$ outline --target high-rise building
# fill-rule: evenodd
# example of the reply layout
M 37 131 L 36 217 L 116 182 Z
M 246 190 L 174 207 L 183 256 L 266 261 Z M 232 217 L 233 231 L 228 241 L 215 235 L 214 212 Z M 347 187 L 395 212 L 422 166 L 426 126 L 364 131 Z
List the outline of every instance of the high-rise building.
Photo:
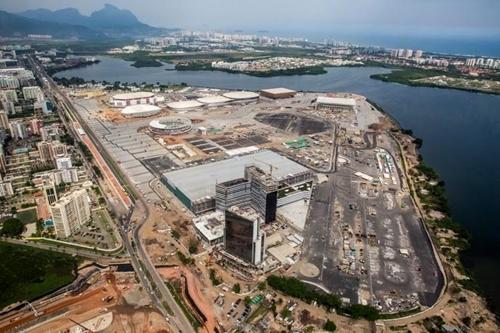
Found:
M 0 75 L 0 88 L 8 88 L 15 89 L 20 87 L 20 85 L 19 80 L 15 77 L 7 75 Z
M 1 103 L 3 109 L 6 113 L 8 115 L 13 114 L 17 111 L 15 111 L 15 106 L 14 102 L 6 100 L 2 100 Z
M 7 112 L 3 110 L 0 110 L 0 128 L 5 129 L 9 129 L 9 122 L 7 114 Z
M 23 96 L 25 100 L 32 99 L 39 99 L 39 96 L 42 95 L 43 97 L 43 94 L 39 86 L 28 86 L 22 88 Z
M 476 64 L 476 59 L 474 58 L 470 58 L 466 59 L 465 65 L 467 66 L 474 67 Z
M 4 174 L 6 173 L 6 160 L 4 148 L 2 143 L 0 143 L 0 172 Z
M 264 255 L 264 242 L 265 234 L 260 231 L 260 226 L 263 222 L 259 214 L 252 209 L 234 206 L 225 211 L 224 246 L 225 251 L 230 254 L 254 265 L 258 265 L 262 262 Z
M 40 130 L 43 125 L 43 121 L 40 119 L 35 118 L 31 120 L 30 121 L 30 128 L 32 133 L 36 135 L 38 135 L 40 134 Z
M 59 237 L 67 237 L 79 229 L 81 225 L 87 222 L 91 219 L 91 215 L 88 192 L 84 189 L 80 189 L 62 197 L 50 206 L 50 210 L 56 234 Z
M 233 206 L 242 206 L 250 204 L 251 196 L 250 182 L 244 178 L 240 178 L 236 179 L 225 182 L 216 184 L 216 209 L 222 211 L 226 210 Z
M 273 177 L 271 173 L 267 173 L 260 169 L 254 166 L 249 166 L 245 168 L 245 178 L 249 180 L 251 185 L 250 187 L 251 191 L 251 206 L 260 213 L 264 219 L 264 223 L 268 223 L 276 220 L 278 182 Z
M 403 53 L 403 57 L 406 58 L 411 58 L 413 55 L 413 50 L 411 49 L 405 49 Z
M 66 145 L 58 141 L 42 141 L 37 143 L 37 148 L 40 156 L 40 160 L 45 163 L 50 162 L 55 163 L 57 158 L 61 158 L 67 156 L 67 149 Z
M 423 55 L 423 51 L 421 50 L 416 50 L 414 54 L 414 57 L 417 58 L 421 58 Z
M 58 140 L 60 139 L 61 131 L 58 125 L 57 124 L 53 124 L 51 125 L 45 126 L 40 129 L 40 133 L 43 141 L 47 141 Z
M 272 222 L 276 219 L 277 201 L 277 194 L 278 184 L 271 174 L 264 171 L 254 166 L 247 166 L 245 169 L 245 177 L 217 184 L 216 187 L 216 209 L 224 211 L 233 206 L 250 206 L 260 213 L 266 223 Z
M 25 124 L 20 120 L 14 120 L 9 123 L 10 133 L 13 138 L 18 140 L 27 138 L 27 129 Z
M 2 92 L 2 96 L 8 101 L 14 102 L 18 102 L 18 98 L 17 93 L 15 90 L 5 90 L 3 91 Z

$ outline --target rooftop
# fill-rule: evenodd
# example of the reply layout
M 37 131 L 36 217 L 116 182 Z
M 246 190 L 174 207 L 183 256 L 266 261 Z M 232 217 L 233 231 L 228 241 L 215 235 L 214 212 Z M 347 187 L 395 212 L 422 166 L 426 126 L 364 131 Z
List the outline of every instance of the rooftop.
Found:
M 204 104 L 218 104 L 227 103 L 231 101 L 231 99 L 223 96 L 219 96 L 217 95 L 215 96 L 209 96 L 198 98 L 197 101 Z
M 195 108 L 200 107 L 203 105 L 203 104 L 195 100 L 185 100 L 187 101 L 182 101 L 172 102 L 168 103 L 167 106 L 172 109 L 178 109 L 178 110 Z
M 215 196 L 215 184 L 244 177 L 244 170 L 247 165 L 254 165 L 264 170 L 269 170 L 269 165 L 273 165 L 273 177 L 277 180 L 285 179 L 289 175 L 309 171 L 308 169 L 301 165 L 284 157 L 279 154 L 269 150 L 260 150 L 258 152 L 246 155 L 233 157 L 228 159 L 168 172 L 162 174 L 168 181 L 170 185 L 174 186 L 183 192 L 192 202 L 207 197 L 211 197 Z
M 181 126 L 186 126 L 191 125 L 191 121 L 187 118 L 171 116 L 170 117 L 166 117 L 159 119 L 152 120 L 149 124 L 149 126 L 158 129 L 175 129 Z
M 240 100 L 251 99 L 255 99 L 259 97 L 259 96 L 257 93 L 248 91 L 234 91 L 232 92 L 228 92 L 222 95 L 225 97 L 231 99 Z
M 356 102 L 354 99 L 350 98 L 340 98 L 334 97 L 318 96 L 316 102 L 316 103 L 321 104 L 338 105 L 355 107 L 356 106 Z
M 136 105 L 128 106 L 123 109 L 122 108 L 121 114 L 126 115 L 134 114 L 147 113 L 160 112 L 160 108 L 154 105 L 144 104 L 140 104 Z
M 154 97 L 154 94 L 150 92 L 128 92 L 130 93 L 126 93 L 118 94 L 114 95 L 113 98 L 115 100 L 122 100 L 137 99 Z
M 281 88 L 277 88 L 263 89 L 260 91 L 271 94 L 282 94 L 297 93 L 295 92 L 297 91 L 286 88 L 279 87 Z
M 216 211 L 209 214 L 200 216 L 193 219 L 193 223 L 196 229 L 205 236 L 206 239 L 210 242 L 217 239 L 223 237 L 224 233 L 224 213 L 220 211 Z

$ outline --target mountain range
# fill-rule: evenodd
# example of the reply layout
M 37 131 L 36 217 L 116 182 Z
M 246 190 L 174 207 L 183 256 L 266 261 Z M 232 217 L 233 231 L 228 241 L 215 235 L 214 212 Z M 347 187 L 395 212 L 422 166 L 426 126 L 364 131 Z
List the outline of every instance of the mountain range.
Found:
M 83 15 L 75 8 L 67 8 L 53 11 L 46 9 L 37 9 L 24 11 L 16 14 L 0 11 L 0 35 L 7 37 L 21 36 L 29 34 L 46 34 L 51 35 L 55 38 L 67 38 L 90 39 L 109 37 L 113 38 L 130 37 L 139 37 L 164 33 L 173 30 L 171 29 L 159 28 L 150 26 L 139 21 L 133 13 L 125 9 L 121 9 L 109 4 L 105 4 L 103 8 L 92 13 L 89 16 Z

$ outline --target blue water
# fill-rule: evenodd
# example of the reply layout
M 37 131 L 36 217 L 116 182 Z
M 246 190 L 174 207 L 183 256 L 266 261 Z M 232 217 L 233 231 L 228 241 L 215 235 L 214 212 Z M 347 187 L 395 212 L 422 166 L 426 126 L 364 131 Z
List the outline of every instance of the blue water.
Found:
M 427 163 L 436 169 L 445 181 L 453 217 L 470 231 L 473 237 L 473 246 L 466 256 L 466 263 L 473 271 L 482 287 L 495 303 L 500 305 L 500 285 L 496 282 L 500 272 L 500 220 L 498 212 L 500 201 L 500 96 L 473 93 L 462 91 L 400 85 L 373 80 L 368 77 L 372 74 L 386 72 L 384 68 L 329 68 L 327 74 L 283 77 L 261 78 L 244 75 L 205 71 L 166 71 L 162 68 L 133 68 L 128 61 L 102 56 L 100 64 L 58 73 L 59 77 L 81 77 L 87 80 L 97 80 L 160 83 L 186 83 L 190 85 L 235 89 L 247 89 L 254 90 L 282 86 L 298 90 L 315 91 L 339 91 L 359 93 L 366 96 L 381 106 L 405 128 L 411 128 L 416 136 L 422 138 L 424 143 L 421 151 Z
M 500 57 L 500 31 L 491 30 L 477 31 L 468 31 L 438 34 L 430 29 L 424 31 L 420 28 L 415 28 L 415 31 L 400 31 L 401 28 L 388 31 L 384 31 L 364 29 L 354 30 L 356 29 L 339 29 L 328 31 L 283 31 L 277 30 L 258 33 L 262 35 L 306 38 L 310 41 L 317 42 L 329 41 L 348 42 L 365 46 L 379 46 L 387 48 L 401 48 L 420 49 L 427 52 L 447 54 Z

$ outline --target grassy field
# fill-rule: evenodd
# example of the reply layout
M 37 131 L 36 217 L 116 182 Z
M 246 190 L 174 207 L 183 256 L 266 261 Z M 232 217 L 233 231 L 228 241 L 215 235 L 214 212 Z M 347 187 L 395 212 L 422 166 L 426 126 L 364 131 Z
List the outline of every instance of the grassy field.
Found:
M 26 300 L 31 300 L 51 292 L 71 282 L 74 278 L 72 273 L 77 264 L 77 260 L 71 256 L 33 248 L 25 246 L 15 245 L 0 242 L 0 309 L 14 302 Z

